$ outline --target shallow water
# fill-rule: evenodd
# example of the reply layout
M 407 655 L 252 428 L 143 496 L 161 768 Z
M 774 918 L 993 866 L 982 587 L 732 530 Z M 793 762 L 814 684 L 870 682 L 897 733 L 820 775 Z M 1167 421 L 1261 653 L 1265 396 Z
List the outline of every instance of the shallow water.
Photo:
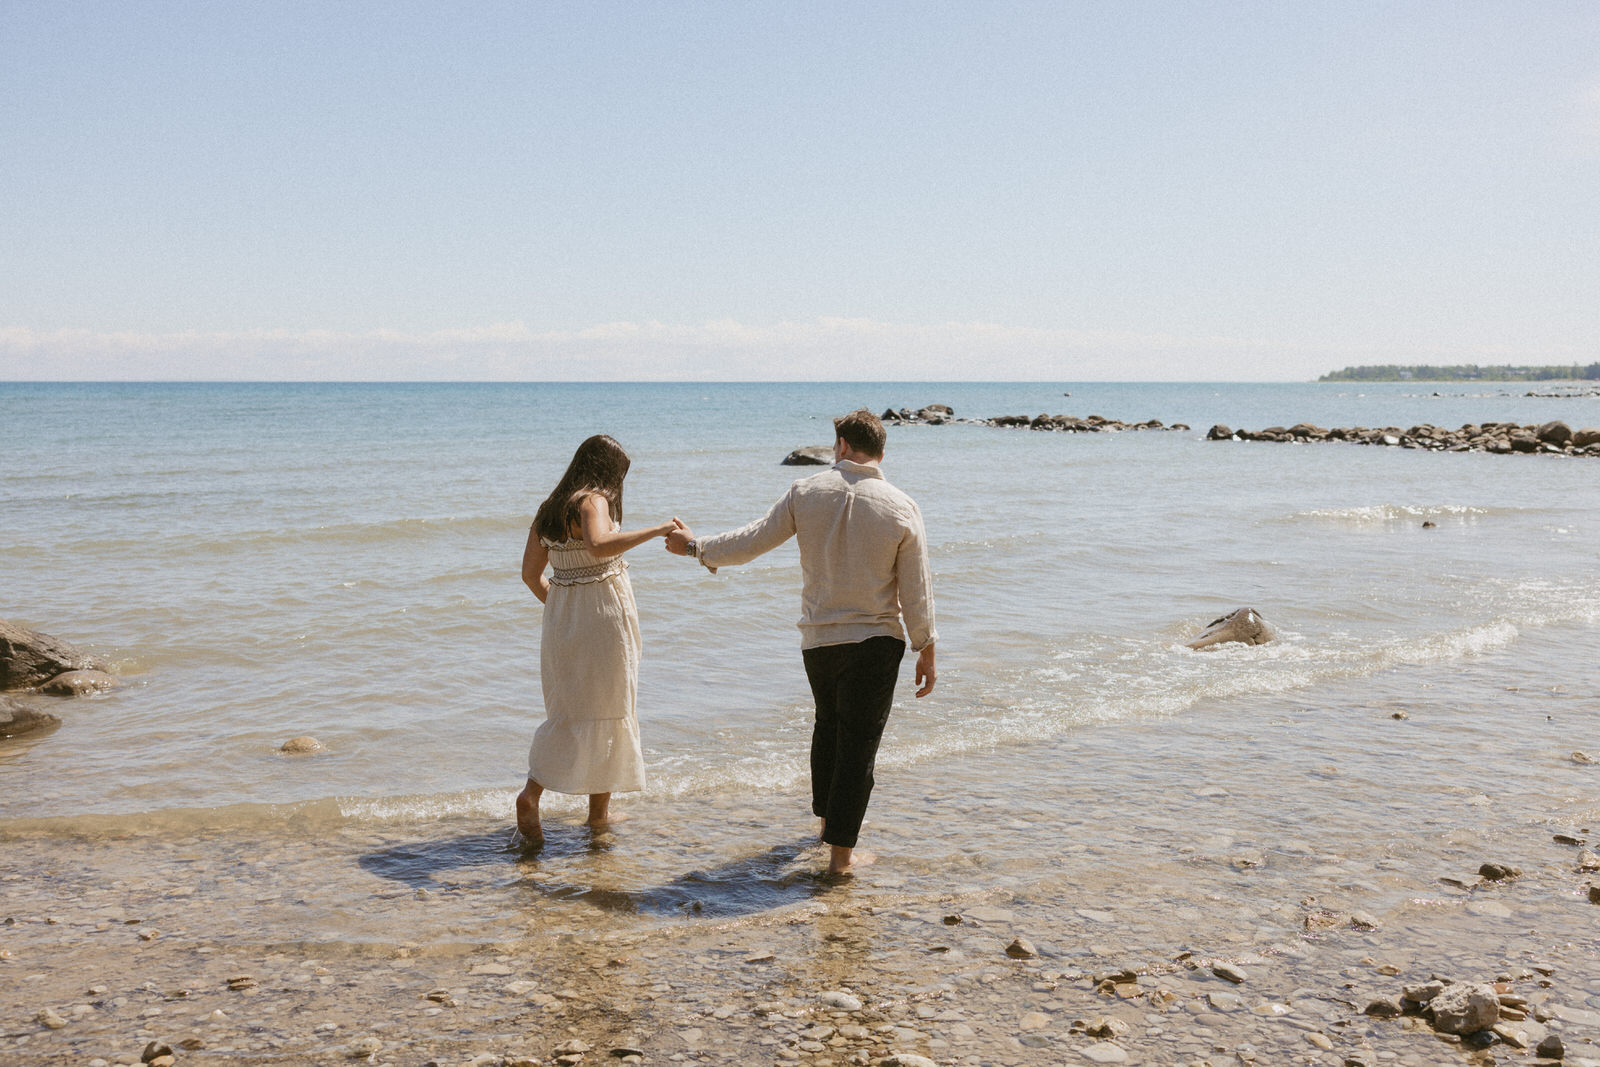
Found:
M 277 822 L 288 810 L 378 823 L 501 813 L 538 716 L 538 606 L 516 578 L 528 517 L 582 435 L 609 429 L 634 453 L 627 517 L 644 523 L 675 512 L 706 533 L 758 516 L 799 471 L 775 463 L 792 447 L 827 440 L 827 416 L 859 403 L 875 408 L 942 401 L 969 415 L 1046 411 L 1190 423 L 1192 431 L 1065 435 L 959 426 L 892 429 L 887 473 L 921 502 L 930 532 L 942 642 L 939 692 L 917 703 L 903 691 L 884 752 L 885 766 L 914 775 L 921 764 L 1010 744 L 1065 741 L 1090 724 L 1155 724 L 1202 703 L 1292 693 L 1418 663 L 1446 673 L 1467 655 L 1514 645 L 1529 626 L 1569 633 L 1577 656 L 1600 613 L 1595 524 L 1599 466 L 1586 460 L 1432 454 L 1341 445 L 1283 446 L 1201 441 L 1209 423 L 1446 424 L 1507 418 L 1600 424 L 1600 398 L 1531 398 L 1506 391 L 1436 397 L 1416 387 L 1029 385 L 607 386 L 571 385 L 11 385 L 0 386 L 0 429 L 10 461 L 0 483 L 9 536 L 0 548 L 8 618 L 70 639 L 112 659 L 128 684 L 115 694 L 70 705 L 55 735 L 0 750 L 0 776 L 30 783 L 0 796 L 0 820 L 123 816 L 132 825 Z M 796 652 L 798 560 L 791 547 L 713 577 L 649 544 L 629 556 L 646 639 L 640 705 L 653 797 L 681 799 L 800 786 L 809 700 Z M 1249 603 L 1281 630 L 1283 640 L 1245 655 L 1197 656 L 1180 647 L 1212 617 Z M 328 747 L 312 760 L 277 756 L 282 740 L 309 732 Z

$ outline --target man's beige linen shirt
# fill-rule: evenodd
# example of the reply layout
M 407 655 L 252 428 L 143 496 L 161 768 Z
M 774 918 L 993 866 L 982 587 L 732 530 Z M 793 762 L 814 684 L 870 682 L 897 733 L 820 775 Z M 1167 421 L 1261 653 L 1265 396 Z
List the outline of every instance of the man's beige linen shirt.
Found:
M 733 531 L 698 539 L 700 560 L 710 568 L 745 563 L 798 535 L 803 577 L 801 629 L 803 648 L 858 642 L 877 636 L 907 637 L 914 652 L 937 641 L 926 538 L 920 511 L 910 497 L 887 482 L 876 466 L 841 460 L 829 470 L 796 481 L 765 517 Z

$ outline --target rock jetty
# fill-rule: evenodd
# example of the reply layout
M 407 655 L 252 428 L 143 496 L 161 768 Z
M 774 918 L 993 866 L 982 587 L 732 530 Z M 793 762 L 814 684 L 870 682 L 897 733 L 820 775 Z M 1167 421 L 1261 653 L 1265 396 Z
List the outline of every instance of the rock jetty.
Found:
M 909 408 L 887 409 L 879 417 L 885 424 L 902 425 L 942 425 L 955 424 L 1027 429 L 1056 432 L 1115 432 L 1139 430 L 1190 430 L 1189 426 L 1182 423 L 1167 425 L 1156 419 L 1135 423 L 1093 415 L 1082 417 L 1062 414 L 1018 415 L 1005 415 L 989 418 L 957 418 L 949 405 L 935 404 L 914 410 Z
M 1234 430 L 1222 424 L 1213 426 L 1206 435 L 1207 441 L 1234 440 L 1291 443 L 1331 441 L 1447 452 L 1485 452 L 1497 454 L 1551 454 L 1575 456 L 1600 456 L 1600 428 L 1572 429 L 1566 422 L 1556 420 L 1537 425 L 1526 425 L 1510 422 L 1467 423 L 1455 431 L 1425 423 L 1407 428 L 1324 428 L 1304 422 L 1289 427 L 1275 426 L 1258 431 Z

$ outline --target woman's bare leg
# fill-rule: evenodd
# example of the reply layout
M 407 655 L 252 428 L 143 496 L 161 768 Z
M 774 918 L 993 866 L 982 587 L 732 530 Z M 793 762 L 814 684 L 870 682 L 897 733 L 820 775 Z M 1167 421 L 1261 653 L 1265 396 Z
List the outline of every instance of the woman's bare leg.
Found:
M 609 812 L 609 802 L 611 793 L 601 793 L 589 794 L 589 801 L 587 825 L 592 829 L 598 830 L 606 828 L 614 821 Z
M 525 841 L 530 844 L 541 844 L 544 840 L 539 812 L 539 804 L 543 789 L 535 780 L 529 777 L 523 790 L 518 795 L 515 802 L 517 826 Z

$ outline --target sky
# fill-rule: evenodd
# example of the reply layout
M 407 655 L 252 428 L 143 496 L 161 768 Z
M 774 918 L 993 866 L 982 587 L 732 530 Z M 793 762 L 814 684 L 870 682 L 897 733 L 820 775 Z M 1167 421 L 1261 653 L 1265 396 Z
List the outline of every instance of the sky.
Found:
M 1345 365 L 1379 363 L 1590 363 L 1600 358 L 1600 5 L 1591 0 L 1261 3 L 1202 0 L 880 2 L 285 2 L 0 0 L 0 380 L 1307 380 Z

